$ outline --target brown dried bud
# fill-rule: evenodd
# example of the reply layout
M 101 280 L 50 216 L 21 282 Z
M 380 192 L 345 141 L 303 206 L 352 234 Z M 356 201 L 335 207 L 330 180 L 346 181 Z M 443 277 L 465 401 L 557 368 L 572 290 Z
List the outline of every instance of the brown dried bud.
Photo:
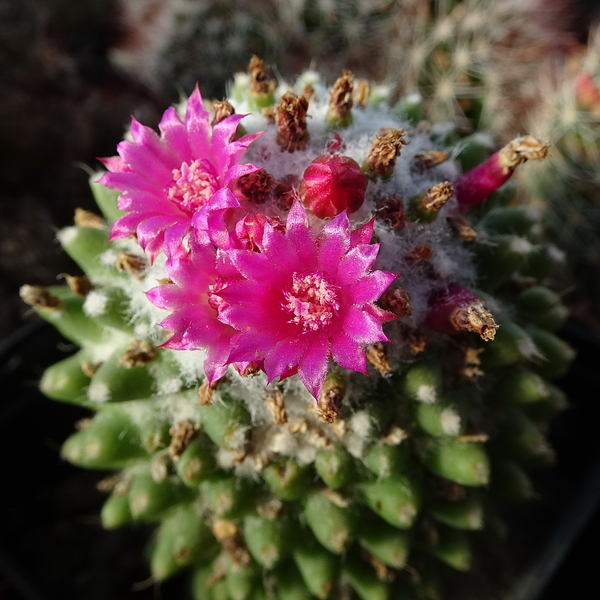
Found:
M 470 227 L 467 220 L 463 216 L 458 214 L 455 214 L 446 218 L 455 233 L 459 237 L 465 241 L 473 241 L 478 235 L 476 231 Z
M 210 384 L 206 378 L 199 387 L 198 392 L 198 404 L 205 406 L 211 405 L 215 390 L 217 389 L 220 380 Z
M 223 542 L 225 539 L 233 537 L 238 533 L 238 529 L 234 522 L 232 521 L 220 519 L 215 519 L 211 525 L 211 529 L 213 534 L 218 542 Z
M 317 413 L 320 419 L 328 423 L 332 423 L 336 421 L 340 411 L 342 402 L 346 392 L 345 384 L 342 379 L 334 375 L 329 375 L 326 380 L 321 391 L 317 404 Z
M 429 262 L 433 255 L 433 248 L 425 244 L 415 248 L 405 257 L 408 262 L 413 265 L 416 265 Z
M 76 208 L 74 216 L 74 222 L 76 226 L 100 229 L 104 229 L 106 227 L 106 223 L 102 217 L 91 212 L 80 208 Z
M 396 576 L 394 571 L 387 566 L 380 560 L 373 556 L 369 554 L 368 556 L 368 560 L 372 567 L 374 568 L 376 576 L 380 581 L 388 583 L 394 581 Z
M 426 347 L 427 342 L 427 338 L 425 334 L 415 330 L 411 330 L 407 333 L 406 338 L 409 346 L 409 350 L 411 354 L 415 355 L 420 353 L 424 351 Z
M 354 79 L 350 71 L 343 70 L 342 75 L 333 85 L 330 91 L 327 117 L 330 122 L 337 125 L 344 126 L 348 125 L 351 121 L 352 117 L 351 111 L 353 103 L 353 85 Z
M 276 425 L 282 425 L 288 422 L 288 418 L 284 401 L 284 396 L 281 390 L 277 387 L 267 391 L 267 394 L 265 398 L 265 404 Z
M 308 101 L 305 97 L 296 95 L 290 90 L 283 95 L 275 107 L 275 111 L 276 115 L 275 119 L 278 131 L 277 140 L 282 149 L 291 152 L 304 149 L 308 141 L 307 118 Z
M 514 139 L 510 142 L 498 152 L 498 160 L 505 173 L 511 172 L 518 166 L 528 160 L 541 160 L 549 156 L 549 143 L 537 139 L 532 136 L 528 135 Z
M 398 231 L 403 229 L 409 221 L 408 216 L 404 208 L 403 203 L 400 197 L 385 198 L 381 204 L 381 208 L 378 209 L 376 216 L 388 224 L 394 229 Z
M 143 280 L 145 272 L 148 266 L 148 260 L 143 256 L 137 254 L 126 252 L 120 252 L 117 257 L 116 268 L 127 273 L 138 280 Z
M 276 519 L 282 512 L 284 508 L 283 502 L 279 499 L 275 497 L 267 497 L 267 498 L 258 502 L 256 508 L 258 513 L 263 517 L 267 519 L 272 520 Z
M 23 285 L 20 289 L 20 296 L 23 301 L 34 308 L 43 308 L 49 310 L 59 310 L 62 306 L 62 302 L 60 298 L 50 293 L 46 288 L 41 286 Z
M 264 60 L 259 59 L 255 54 L 251 58 L 248 69 L 250 75 L 249 90 L 251 94 L 268 94 L 271 88 L 271 79 L 265 66 Z
M 474 380 L 485 374 L 479 367 L 481 364 L 481 360 L 478 355 L 483 351 L 483 348 L 475 348 L 467 346 L 461 349 L 463 350 L 464 363 L 459 371 L 459 376 L 468 380 Z
M 102 366 L 103 362 L 101 361 L 97 362 L 93 362 L 85 360 L 82 361 L 80 366 L 82 371 L 87 377 L 92 378 L 100 367 Z
M 392 374 L 392 370 L 387 358 L 386 347 L 383 342 L 376 342 L 378 343 L 366 345 L 365 351 L 367 360 L 372 364 L 383 377 L 387 377 Z
M 316 92 L 314 88 L 311 84 L 306 84 L 303 89 L 301 93 L 302 96 L 309 102 L 316 98 Z
M 280 208 L 284 210 L 288 210 L 292 207 L 293 203 L 298 197 L 296 191 L 299 185 L 299 176 L 292 174 L 288 174 L 281 178 L 274 190 L 274 195 Z
M 274 178 L 263 168 L 242 176 L 234 183 L 233 192 L 237 197 L 241 197 L 254 204 L 260 204 L 265 202 L 272 189 L 276 182 Z
M 460 331 L 468 331 L 478 333 L 484 341 L 490 341 L 494 339 L 496 330 L 499 328 L 492 315 L 481 301 L 475 301 L 467 305 L 462 305 L 456 308 L 450 316 L 450 321 L 455 328 Z
M 421 195 L 417 201 L 419 214 L 423 213 L 429 217 L 435 217 L 440 210 L 450 198 L 454 192 L 454 188 L 450 182 L 446 181 L 435 185 L 434 185 Z
M 368 173 L 374 176 L 389 176 L 393 170 L 397 157 L 400 155 L 402 146 L 408 144 L 404 139 L 406 132 L 402 129 L 398 129 L 391 127 L 382 128 L 373 141 L 366 159 L 366 166 Z
M 410 296 L 408 292 L 399 286 L 394 286 L 387 289 L 381 298 L 380 303 L 383 308 L 392 312 L 400 316 L 408 316 L 412 314 L 412 308 L 409 302 L 410 300 Z
M 229 555 L 234 563 L 241 566 L 249 566 L 251 562 L 251 558 L 245 545 L 241 533 L 233 522 L 218 519 L 213 522 L 211 529 L 216 538 L 221 544 L 223 548 Z
M 66 274 L 61 274 L 60 277 L 62 277 L 66 280 L 67 284 L 72 291 L 77 295 L 83 298 L 87 297 L 90 291 L 92 291 L 95 287 L 90 281 L 87 276 L 73 276 Z
M 118 363 L 119 365 L 129 369 L 138 366 L 146 364 L 153 361 L 156 357 L 155 349 L 149 341 L 145 340 L 133 340 L 129 345 L 128 349 L 119 359 Z
M 344 497 L 340 493 L 329 488 L 325 488 L 320 491 L 320 494 L 332 502 L 332 503 L 341 508 L 347 508 L 350 504 L 349 500 Z
M 235 114 L 235 110 L 231 103 L 226 99 L 220 101 L 216 101 L 213 105 L 213 119 L 211 125 L 213 126 L 222 121 L 226 118 L 234 114 Z
M 269 106 L 262 109 L 261 113 L 265 118 L 268 124 L 275 124 L 276 122 L 276 117 L 275 106 Z
M 181 456 L 189 444 L 197 435 L 197 426 L 192 420 L 188 419 L 176 423 L 169 429 L 169 433 L 172 437 L 169 447 L 169 454 L 175 461 Z
M 162 278 L 156 279 L 157 283 L 160 285 L 173 285 L 174 283 L 174 281 L 170 278 L 166 277 L 168 278 Z
M 360 107 L 364 107 L 367 103 L 369 99 L 370 95 L 370 85 L 368 80 L 364 79 L 359 79 L 354 81 L 354 88 L 352 94 L 352 100 L 353 104 Z
M 395 446 L 400 444 L 404 440 L 408 437 L 408 433 L 397 425 L 393 424 L 377 439 L 382 443 L 386 445 Z
M 415 155 L 415 160 L 418 161 L 418 165 L 426 169 L 430 169 L 444 162 L 448 159 L 448 153 L 444 151 L 426 151 L 428 152 L 419 153 Z
M 109 494 L 113 492 L 119 483 L 121 479 L 121 474 L 114 474 L 101 479 L 96 485 L 97 490 L 103 493 Z

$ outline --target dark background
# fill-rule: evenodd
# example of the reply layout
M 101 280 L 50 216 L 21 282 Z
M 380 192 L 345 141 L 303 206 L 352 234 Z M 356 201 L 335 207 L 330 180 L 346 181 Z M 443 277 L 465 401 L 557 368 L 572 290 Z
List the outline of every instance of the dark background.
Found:
M 60 343 L 46 327 L 38 330 L 17 291 L 24 283 L 49 285 L 56 283 L 57 273 L 74 271 L 54 240 L 56 230 L 70 223 L 75 206 L 95 210 L 87 185 L 88 167 L 97 168 L 96 156 L 111 156 L 132 114 L 147 125 L 155 125 L 165 107 L 199 80 L 206 98 L 223 96 L 226 76 L 244 68 L 252 52 L 276 62 L 280 71 L 289 76 L 308 66 L 312 57 L 320 57 L 319 67 L 334 76 L 345 65 L 361 76 L 381 77 L 386 67 L 381 40 L 366 38 L 359 45 L 335 36 L 335 26 L 323 37 L 307 12 L 302 28 L 294 35 L 269 35 L 268 23 L 245 32 L 237 49 L 225 52 L 209 29 L 191 30 L 152 84 L 118 69 L 110 58 L 113 49 L 135 46 L 137 33 L 125 22 L 117 0 L 0 0 L 0 346 L 2 359 L 0 363 L 0 439 L 3 452 L 0 507 L 6 525 L 0 528 L 0 600 L 45 600 L 59 597 L 69 600 L 77 590 L 88 600 L 114 600 L 102 586 L 103 570 L 110 570 L 116 555 L 123 569 L 122 590 L 147 576 L 143 561 L 138 561 L 147 531 L 112 532 L 98 542 L 98 512 L 102 499 L 93 486 L 98 474 L 73 469 L 58 458 L 59 447 L 82 412 L 44 400 L 35 389 L 43 368 L 52 362 Z M 597 416 L 585 402 L 568 413 L 554 432 L 560 463 L 579 485 L 598 456 Z M 585 581 L 595 589 L 600 524 L 597 515 L 587 526 L 542 598 L 549 600 L 575 596 Z M 584 41 L 598 2 L 556 2 L 567 18 L 564 26 L 579 40 Z M 598 382 L 593 374 L 599 347 L 580 342 L 589 362 L 566 381 L 575 394 L 597 394 Z M 226 24 L 249 3 L 268 14 L 273 1 L 257 2 L 208 2 L 215 7 L 215 18 Z M 236 30 L 225 28 L 224 33 L 235 39 Z M 387 14 L 375 14 L 373 25 Z M 83 486 L 89 494 L 72 493 Z M 130 596 L 141 599 L 143 591 Z

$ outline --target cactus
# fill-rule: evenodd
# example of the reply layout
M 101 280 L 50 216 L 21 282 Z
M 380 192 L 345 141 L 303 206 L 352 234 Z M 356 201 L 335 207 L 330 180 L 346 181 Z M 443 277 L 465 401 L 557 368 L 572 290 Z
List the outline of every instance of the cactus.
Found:
M 254 58 L 250 76 L 236 78 L 228 101 L 204 105 L 198 87 L 183 105 L 166 110 L 157 133 L 134 120 L 117 156 L 102 160 L 108 170 L 90 183 L 103 218 L 79 210 L 75 225 L 58 232 L 59 243 L 86 274 L 68 277 L 66 287 L 23 286 L 22 297 L 81 350 L 46 370 L 40 386 L 49 397 L 89 408 L 95 413 L 63 444 L 62 457 L 82 467 L 117 471 L 101 515 L 108 529 L 139 521 L 158 524 L 149 564 L 157 582 L 186 569 L 193 574 L 193 593 L 197 599 L 359 598 L 363 600 L 435 596 L 438 563 L 466 572 L 473 560 L 469 534 L 497 521 L 495 504 L 532 497 L 528 470 L 550 464 L 554 455 L 544 436 L 545 424 L 565 403 L 559 390 L 549 381 L 565 371 L 573 353 L 554 333 L 566 315 L 558 297 L 547 288 L 536 214 L 521 206 L 506 206 L 512 172 L 524 161 L 545 158 L 547 145 L 529 136 L 517 139 L 465 173 L 453 156 L 451 124 L 415 127 L 404 114 L 405 102 L 391 109 L 347 71 L 329 90 L 314 72 L 304 73 L 293 86 L 265 84 L 262 62 Z

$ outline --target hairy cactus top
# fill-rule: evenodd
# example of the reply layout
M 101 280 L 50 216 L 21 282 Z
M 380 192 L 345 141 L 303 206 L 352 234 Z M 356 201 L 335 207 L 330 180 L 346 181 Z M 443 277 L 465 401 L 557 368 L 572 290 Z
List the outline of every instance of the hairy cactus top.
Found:
M 82 349 L 46 371 L 41 388 L 51 397 L 88 406 L 97 414 L 66 442 L 62 454 L 77 465 L 120 470 L 102 514 L 107 528 L 142 519 L 162 523 L 151 560 L 154 577 L 159 580 L 192 565 L 198 598 L 349 598 L 356 594 L 364 600 L 432 595 L 434 563 L 467 571 L 471 558 L 466 530 L 479 529 L 496 514 L 486 495 L 515 499 L 531 495 L 524 467 L 546 464 L 553 456 L 537 425 L 564 405 L 561 393 L 545 379 L 561 374 L 571 357 L 570 349 L 552 333 L 565 316 L 559 298 L 543 285 L 559 255 L 540 238 L 535 211 L 510 203 L 512 173 L 521 162 L 546 156 L 546 144 L 525 135 L 489 157 L 475 135 L 457 142 L 450 125 L 410 124 L 404 99 L 394 109 L 383 101 L 382 93 L 345 72 L 329 91 L 314 72 L 305 73 L 292 88 L 273 85 L 258 58 L 252 60 L 250 74 L 237 76 L 229 100 L 205 106 L 197 88 L 183 107 L 168 109 L 159 125 L 160 135 L 134 121 L 118 156 L 103 161 L 110 171 L 91 184 L 106 220 L 79 211 L 75 225 L 59 233 L 60 242 L 87 275 L 69 278 L 66 288 L 23 287 L 23 297 Z M 400 574 L 408 559 L 413 569 Z

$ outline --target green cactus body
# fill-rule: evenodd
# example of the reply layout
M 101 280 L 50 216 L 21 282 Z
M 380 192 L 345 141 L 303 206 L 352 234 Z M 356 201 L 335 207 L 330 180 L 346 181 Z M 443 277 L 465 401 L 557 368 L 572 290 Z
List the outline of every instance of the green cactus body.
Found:
M 219 249 L 236 260 L 262 260 L 268 239 L 280 239 L 283 255 L 290 250 L 279 237 L 298 186 L 286 186 L 286 176 L 299 176 L 317 155 L 347 153 L 351 181 L 361 181 L 360 164 L 370 171 L 357 189 L 333 187 L 325 199 L 365 196 L 351 215 L 353 232 L 342 238 L 343 207 L 324 221 L 305 211 L 304 224 L 322 232 L 323 264 L 337 251 L 346 266 L 335 274 L 295 272 L 293 282 L 275 302 L 292 315 L 280 328 L 299 327 L 312 334 L 349 311 L 339 290 L 347 279 L 364 287 L 351 288 L 351 307 L 365 306 L 359 319 L 380 329 L 384 320 L 388 342 L 369 334 L 344 334 L 351 351 L 328 350 L 329 374 L 321 380 L 317 402 L 306 389 L 307 374 L 288 350 L 279 378 L 269 384 L 263 372 L 279 358 L 256 349 L 257 362 L 242 357 L 214 380 L 203 371 L 204 350 L 167 341 L 167 309 L 149 302 L 155 283 L 172 291 L 176 286 L 161 250 L 148 257 L 134 238 L 108 232 L 132 213 L 117 209 L 117 195 L 96 181 L 91 186 L 106 221 L 92 227 L 78 225 L 62 231 L 58 239 L 93 284 L 82 297 L 76 288 L 24 288 L 22 296 L 81 350 L 47 369 L 40 386 L 49 397 L 93 409 L 94 413 L 63 445 L 62 457 L 82 467 L 116 470 L 119 481 L 102 509 L 102 522 L 108 529 L 140 521 L 158 523 L 149 567 L 158 581 L 187 569 L 193 572 L 193 593 L 197 599 L 262 600 L 359 598 L 366 600 L 419 597 L 432 579 L 425 565 L 439 561 L 461 572 L 471 565 L 470 532 L 487 527 L 487 504 L 531 497 L 527 468 L 545 465 L 553 458 L 541 425 L 565 404 L 559 390 L 545 380 L 564 372 L 573 354 L 554 332 L 566 315 L 558 297 L 544 287 L 544 270 L 528 290 L 519 285 L 534 242 L 528 238 L 538 222 L 536 213 L 518 206 L 463 212 L 453 192 L 435 207 L 434 218 L 409 217 L 402 205 L 444 181 L 462 190 L 458 164 L 440 157 L 454 148 L 440 145 L 445 128 L 434 125 L 432 136 L 414 126 L 419 111 L 410 97 L 391 110 L 369 105 L 351 107 L 343 128 L 331 131 L 326 88 L 315 79 L 306 134 L 293 140 L 288 110 L 296 101 L 270 89 L 257 97 L 238 84 L 233 102 L 247 132 L 267 131 L 250 145 L 242 159 L 263 168 L 271 179 L 255 170 L 229 183 L 239 201 L 236 209 L 268 220 L 242 224 L 252 233 L 238 239 L 256 246 Z M 209 186 L 188 163 L 172 177 L 189 179 L 171 194 L 169 202 L 191 202 Z M 216 275 L 210 282 L 209 309 L 225 316 L 235 299 L 221 291 Z M 394 149 L 391 159 L 373 141 L 384 126 Z M 473 146 L 470 168 L 490 159 L 491 151 Z M 258 108 L 275 102 L 276 125 L 269 125 Z M 376 277 L 388 281 L 375 299 L 365 295 Z M 366 377 L 353 360 L 366 349 L 369 364 Z M 352 269 L 370 269 L 377 254 L 377 270 L 351 280 Z M 372 221 L 379 248 L 370 243 L 371 232 L 356 227 Z M 129 150 L 150 140 L 120 147 L 127 160 Z M 111 174 L 128 177 L 130 172 L 117 169 Z M 526 276 L 536 278 L 532 262 Z M 407 577 L 405 566 L 420 577 Z M 269 322 L 267 310 L 257 318 Z

